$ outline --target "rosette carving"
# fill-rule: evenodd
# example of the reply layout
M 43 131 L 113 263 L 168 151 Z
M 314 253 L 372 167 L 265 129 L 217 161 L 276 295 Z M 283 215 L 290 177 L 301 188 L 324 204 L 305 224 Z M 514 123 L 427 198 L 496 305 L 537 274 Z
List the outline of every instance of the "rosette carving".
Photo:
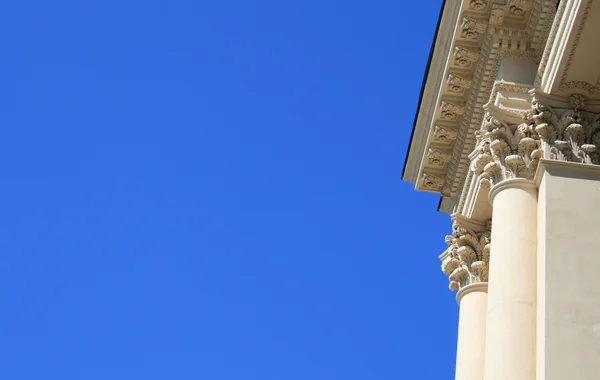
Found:
M 448 250 L 448 254 L 442 262 L 442 269 L 445 274 L 449 276 L 450 284 L 449 283 L 450 290 L 458 290 L 467 285 L 474 283 L 488 281 L 490 248 L 490 222 L 486 231 L 477 233 L 459 221 L 455 219 L 452 229 L 452 235 L 446 236 L 446 241 L 449 246 Z

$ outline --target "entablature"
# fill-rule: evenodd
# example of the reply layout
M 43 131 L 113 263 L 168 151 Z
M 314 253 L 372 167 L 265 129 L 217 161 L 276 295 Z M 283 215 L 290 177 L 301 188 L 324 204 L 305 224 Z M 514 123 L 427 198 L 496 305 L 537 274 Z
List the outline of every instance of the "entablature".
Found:
M 501 71 L 501 62 L 509 60 L 525 60 L 537 64 L 540 60 L 556 9 L 556 0 L 510 0 L 506 1 L 464 0 L 460 1 L 447 1 L 442 12 L 439 30 L 433 50 L 432 58 L 414 128 L 413 136 L 407 157 L 403 178 L 415 184 L 417 190 L 434 192 L 442 195 L 442 209 L 449 213 L 456 204 L 466 179 L 470 163 L 469 156 L 475 145 L 474 133 L 480 126 L 484 116 L 483 105 L 490 102 L 492 96 L 496 96 L 503 107 L 519 112 L 518 103 L 507 88 L 491 93 Z M 535 78 L 534 69 L 528 84 L 532 86 Z M 444 206 L 444 200 L 452 202 L 452 207 Z

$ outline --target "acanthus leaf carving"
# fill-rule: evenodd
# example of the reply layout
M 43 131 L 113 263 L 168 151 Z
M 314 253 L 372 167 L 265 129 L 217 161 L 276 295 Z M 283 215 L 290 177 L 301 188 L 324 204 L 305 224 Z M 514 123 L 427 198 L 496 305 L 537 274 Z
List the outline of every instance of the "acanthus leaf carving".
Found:
M 540 159 L 547 159 L 600 165 L 600 114 L 594 114 L 580 110 L 585 106 L 585 98 L 579 94 L 573 94 L 570 99 L 571 109 L 556 110 L 533 97 L 531 110 L 524 114 L 524 122 L 520 124 L 508 124 L 487 113 L 478 135 L 478 143 L 476 149 L 478 155 L 473 162 L 471 169 L 480 178 L 480 182 L 492 185 L 511 178 L 533 179 Z
M 446 242 L 449 247 L 446 255 L 442 262 L 442 270 L 449 278 L 450 282 L 449 286 L 451 290 L 458 290 L 469 284 L 488 281 L 491 237 L 490 224 L 488 221 L 486 230 L 482 232 L 476 232 L 470 228 L 458 218 L 454 218 L 452 229 L 452 234 L 446 237 Z

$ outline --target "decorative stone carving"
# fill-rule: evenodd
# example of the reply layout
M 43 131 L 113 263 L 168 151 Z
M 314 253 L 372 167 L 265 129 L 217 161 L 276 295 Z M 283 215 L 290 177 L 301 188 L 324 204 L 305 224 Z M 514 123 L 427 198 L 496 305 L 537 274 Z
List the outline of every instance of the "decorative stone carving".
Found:
M 492 25 L 501 25 L 503 22 L 505 11 L 503 6 L 501 5 L 497 5 L 495 4 L 492 8 L 492 10 L 490 14 L 489 24 Z
M 471 0 L 469 5 L 471 9 L 480 10 L 485 10 L 487 6 L 487 1 L 485 0 Z
M 458 133 L 445 127 L 441 126 L 435 126 L 433 136 L 435 141 L 443 143 L 448 144 L 452 143 L 457 137 Z
M 442 265 L 442 269 L 445 274 L 449 276 L 450 284 L 449 283 L 450 290 L 458 290 L 469 284 L 488 281 L 489 263 L 491 236 L 491 223 L 487 222 L 487 230 L 478 234 L 455 218 L 452 228 L 452 235 L 446 236 L 446 242 L 449 247 L 446 256 L 443 260 Z
M 585 4 L 582 18 L 578 23 L 578 28 L 570 51 L 567 57 L 567 61 L 563 71 L 559 87 L 560 90 L 565 91 L 569 91 L 574 89 L 586 91 L 590 95 L 596 95 L 600 94 L 600 83 L 592 84 L 581 80 L 567 81 L 567 77 L 571 67 L 574 56 L 578 46 L 592 6 L 595 1 L 589 0 Z
M 572 107 L 576 110 L 582 109 L 585 105 L 585 99 L 583 95 L 579 94 L 574 94 L 570 96 L 569 102 L 571 106 Z
M 465 115 L 462 120 L 467 119 L 470 123 L 468 128 L 459 128 L 455 151 L 460 151 L 460 154 L 453 154 L 453 159 L 450 164 L 446 166 L 447 175 L 452 178 L 446 181 L 451 187 L 451 193 L 456 194 L 460 191 L 464 185 L 467 174 L 469 172 L 468 165 L 464 160 L 474 149 L 476 143 L 475 138 L 475 131 L 479 129 L 483 120 L 485 111 L 482 106 L 489 101 L 491 92 L 494 86 L 494 81 L 500 69 L 500 64 L 503 59 L 529 60 L 534 61 L 538 59 L 535 52 L 529 51 L 499 49 L 494 56 L 493 65 L 481 66 L 487 68 L 481 71 L 475 70 L 473 75 L 474 83 L 482 82 L 481 86 L 475 91 L 471 91 L 470 99 L 466 99 Z
M 424 171 L 422 178 L 422 183 L 424 187 L 428 189 L 437 191 L 443 187 L 444 183 L 444 182 L 443 178 L 441 178 L 435 175 L 425 172 Z
M 521 94 L 528 94 L 532 87 L 528 85 L 518 84 L 514 83 L 500 82 L 496 82 L 492 89 L 491 94 L 490 92 L 489 102 L 493 103 L 496 101 L 496 97 L 499 92 L 509 92 Z
M 570 99 L 570 103 L 573 109 L 565 111 L 558 119 L 557 112 L 550 107 L 534 101 L 534 110 L 526 116 L 533 124 L 541 142 L 540 146 L 544 158 L 566 161 L 579 162 L 589 164 L 600 164 L 600 114 L 593 114 L 580 111 L 584 106 L 584 97 L 578 94 L 573 94 Z
M 441 117 L 444 120 L 450 121 L 454 121 L 458 119 L 458 117 L 464 113 L 464 107 L 458 105 L 448 101 L 442 100 L 440 107 L 440 111 Z
M 596 95 L 600 94 L 600 87 L 596 85 L 596 86 L 584 81 L 571 81 L 560 84 L 559 90 L 566 91 L 572 90 L 574 89 L 586 91 L 589 95 Z
M 447 81 L 449 90 L 456 93 L 461 93 L 472 86 L 472 80 L 462 77 L 452 73 L 448 75 L 448 79 Z
M 583 96 L 577 94 L 571 96 L 570 102 L 572 109 L 558 110 L 543 104 L 534 97 L 531 110 L 525 113 L 524 118 L 525 122 L 518 125 L 506 123 L 487 113 L 481 129 L 477 134 L 478 142 L 477 146 L 478 156 L 473 162 L 472 169 L 480 178 L 482 184 L 492 185 L 506 179 L 515 178 L 533 179 L 540 158 L 600 165 L 600 115 L 581 111 L 585 104 Z
M 481 34 L 485 33 L 487 25 L 485 23 L 481 23 L 469 18 L 464 18 L 462 24 L 462 30 L 461 37 L 472 40 L 478 40 Z
M 439 166 L 443 166 L 449 162 L 451 158 L 451 154 L 450 153 L 439 150 L 438 149 L 430 148 L 427 153 L 428 159 L 428 163 L 432 165 Z
M 527 11 L 531 10 L 533 6 L 533 1 L 531 0 L 510 0 L 509 5 L 509 13 L 516 16 L 520 16 L 524 15 Z
M 471 50 L 464 48 L 460 47 L 456 47 L 454 52 L 455 64 L 461 67 L 470 67 L 472 63 L 477 62 L 478 58 L 479 58 L 479 54 Z
M 555 5 L 549 1 L 535 0 L 535 7 L 523 17 L 517 17 L 509 13 L 509 0 L 467 0 L 463 2 L 445 2 L 448 6 L 455 10 L 453 27 L 438 36 L 442 41 L 451 38 L 438 47 L 449 50 L 449 56 L 433 63 L 431 70 L 439 75 L 439 79 L 446 81 L 442 85 L 431 82 L 428 88 L 428 98 L 431 102 L 438 98 L 437 105 L 419 110 L 423 117 L 417 120 L 423 143 L 419 148 L 418 153 L 407 165 L 406 178 L 417 185 L 417 189 L 429 191 L 422 186 L 423 171 L 431 170 L 436 176 L 444 178 L 443 204 L 440 209 L 444 212 L 451 212 L 455 206 L 451 198 L 461 194 L 471 161 L 466 159 L 476 146 L 474 132 L 480 128 L 485 113 L 483 105 L 487 103 L 500 69 L 500 63 L 507 59 L 522 60 L 539 62 L 549 27 L 552 23 Z M 448 150 L 453 149 L 450 162 L 440 169 L 427 164 L 428 160 L 427 153 L 429 148 Z M 466 28 L 470 25 L 469 20 L 486 25 L 483 34 L 476 40 L 466 39 L 462 35 L 464 21 Z M 446 114 L 448 118 L 442 118 L 440 104 L 441 99 L 447 100 L 463 107 L 463 115 Z M 516 114 L 522 111 L 522 107 L 510 108 L 516 103 L 512 96 L 498 100 L 504 108 Z M 493 7 L 504 20 L 499 26 L 487 25 Z M 436 130 L 436 126 L 442 126 L 445 130 Z M 455 75 L 466 80 L 454 79 Z M 445 134 L 446 130 L 450 130 L 450 136 Z M 454 29 L 458 21 L 458 30 Z

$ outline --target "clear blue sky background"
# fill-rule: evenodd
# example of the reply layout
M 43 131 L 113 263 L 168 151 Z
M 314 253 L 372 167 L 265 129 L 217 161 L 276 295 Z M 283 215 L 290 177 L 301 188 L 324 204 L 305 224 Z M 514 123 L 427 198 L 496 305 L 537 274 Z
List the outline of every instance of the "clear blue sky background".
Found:
M 0 378 L 8 380 L 129 380 L 133 379 L 276 380 L 453 379 L 458 309 L 437 257 L 445 248 L 444 236 L 452 230 L 448 215 L 436 212 L 438 196 L 418 192 L 400 179 L 423 75 L 441 1 L 331 1 L 150 0 L 60 1 L 23 0 L 4 3 L 0 17 L 3 74 L 0 152 L 1 187 L 0 264 Z

